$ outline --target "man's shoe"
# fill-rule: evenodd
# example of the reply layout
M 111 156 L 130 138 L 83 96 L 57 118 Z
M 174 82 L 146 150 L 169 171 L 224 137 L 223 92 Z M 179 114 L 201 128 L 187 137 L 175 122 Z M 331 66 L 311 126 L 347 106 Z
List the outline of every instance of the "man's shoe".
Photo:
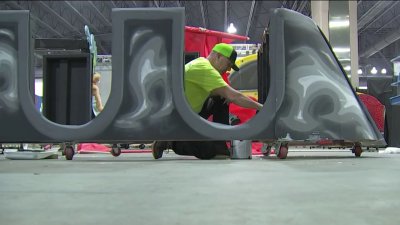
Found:
M 162 157 L 163 153 L 164 150 L 168 149 L 168 143 L 170 142 L 164 141 L 154 141 L 152 145 L 152 151 L 153 157 L 154 159 L 158 159 Z
M 229 113 L 229 124 L 233 126 L 240 124 L 241 121 L 236 115 Z

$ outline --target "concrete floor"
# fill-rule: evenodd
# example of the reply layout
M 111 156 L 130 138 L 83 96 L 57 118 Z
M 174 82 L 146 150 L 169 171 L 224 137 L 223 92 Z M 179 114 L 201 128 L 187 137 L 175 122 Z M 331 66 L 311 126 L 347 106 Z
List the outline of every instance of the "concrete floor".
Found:
M 160 160 L 153 160 L 150 153 L 124 154 L 116 158 L 107 154 L 76 155 L 73 161 L 67 161 L 63 158 L 42 160 L 9 160 L 0 155 L 0 224 L 13 225 L 96 224 L 131 224 L 143 225 L 176 224 L 191 225 L 228 224 L 232 225 L 291 224 L 324 225 L 335 224 L 342 225 L 351 224 L 400 225 L 400 155 L 371 152 L 364 152 L 361 158 L 355 158 L 350 151 L 331 152 L 324 150 L 308 152 L 290 151 L 287 160 L 281 160 L 273 156 L 267 158 L 255 157 L 251 160 L 231 160 L 227 159 L 203 161 L 188 157 L 178 156 L 172 153 L 167 154 Z

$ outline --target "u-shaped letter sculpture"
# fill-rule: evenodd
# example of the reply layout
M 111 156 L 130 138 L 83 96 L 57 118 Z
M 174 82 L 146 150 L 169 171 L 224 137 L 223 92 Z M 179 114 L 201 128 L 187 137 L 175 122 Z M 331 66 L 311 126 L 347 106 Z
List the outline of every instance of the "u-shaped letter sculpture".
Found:
M 265 64 L 271 69 L 262 76 L 269 76 L 268 93 L 263 109 L 252 119 L 246 123 L 238 126 L 230 126 L 213 123 L 203 119 L 191 110 L 184 95 L 183 75 L 184 12 L 183 8 L 142 8 L 138 9 L 113 9 L 112 16 L 112 80 L 110 97 L 102 113 L 96 118 L 84 125 L 62 125 L 51 122 L 38 112 L 35 108 L 30 88 L 30 44 L 29 11 L 0 11 L 0 124 L 8 129 L 0 129 L 0 142 L 86 142 L 90 141 L 103 142 L 121 142 L 155 140 L 278 140 L 289 136 L 293 140 L 306 140 L 317 131 L 323 138 L 362 143 L 366 145 L 384 145 L 384 141 L 367 111 L 361 105 L 332 50 L 317 26 L 311 19 L 300 14 L 286 9 L 277 9 L 272 12 L 269 28 L 269 40 Z

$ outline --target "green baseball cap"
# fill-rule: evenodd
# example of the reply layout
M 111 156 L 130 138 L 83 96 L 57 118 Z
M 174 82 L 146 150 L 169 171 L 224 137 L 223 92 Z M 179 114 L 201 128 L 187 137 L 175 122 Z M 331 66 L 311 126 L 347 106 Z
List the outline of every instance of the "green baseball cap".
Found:
M 239 71 L 239 69 L 237 65 L 235 63 L 237 57 L 237 53 L 233 47 L 233 46 L 230 45 L 225 43 L 218 43 L 220 44 L 216 44 L 212 50 L 219 53 L 229 59 L 232 64 L 232 69 L 236 70 L 234 71 Z

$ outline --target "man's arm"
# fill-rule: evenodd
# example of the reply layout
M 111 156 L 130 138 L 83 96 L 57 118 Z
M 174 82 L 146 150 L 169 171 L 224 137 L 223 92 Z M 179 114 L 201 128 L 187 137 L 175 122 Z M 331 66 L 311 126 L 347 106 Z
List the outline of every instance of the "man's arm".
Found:
M 100 95 L 99 87 L 97 85 L 93 85 L 92 89 L 94 97 L 95 97 L 96 103 L 96 107 L 99 112 L 101 112 L 103 110 L 103 106 Z
M 221 87 L 213 90 L 210 95 L 219 96 L 220 96 L 226 99 L 230 102 L 232 102 L 239 106 L 246 108 L 252 108 L 258 110 L 260 110 L 263 106 L 263 105 L 255 101 L 244 95 L 240 92 L 236 90 L 229 86 L 224 86 L 226 87 Z

